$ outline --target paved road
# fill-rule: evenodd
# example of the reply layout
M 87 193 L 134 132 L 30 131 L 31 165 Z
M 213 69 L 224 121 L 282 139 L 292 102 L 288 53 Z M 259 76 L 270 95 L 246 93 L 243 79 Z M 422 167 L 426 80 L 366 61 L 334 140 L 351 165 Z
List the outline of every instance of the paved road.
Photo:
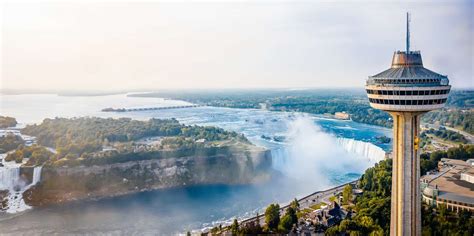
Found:
M 474 135 L 472 135 L 464 131 L 459 130 L 451 127 L 445 126 L 439 125 L 441 126 L 436 126 L 432 124 L 428 124 L 426 125 L 430 128 L 434 128 L 437 129 L 439 127 L 443 127 L 447 129 L 448 130 L 456 132 L 464 136 L 468 141 L 468 143 L 473 144 L 474 144 Z
M 441 126 L 447 129 L 448 130 L 450 130 L 458 133 L 462 135 L 467 139 L 470 144 L 474 144 L 474 135 L 472 135 L 464 131 L 459 130 L 451 127 L 443 126 Z
M 300 199 L 298 199 L 298 201 L 300 205 L 300 209 L 303 209 L 308 208 L 312 205 L 314 205 L 323 202 L 329 205 L 330 203 L 329 198 L 338 194 L 342 192 L 344 187 L 349 183 L 347 183 L 327 190 L 322 191 L 318 191 Z M 259 221 L 260 225 L 264 225 L 265 221 L 263 212 L 262 214 L 261 212 L 260 215 Z M 251 217 L 253 218 L 246 219 L 240 222 L 239 224 L 251 222 L 256 220 L 256 217 Z M 281 207 L 280 210 L 280 215 L 283 215 L 289 205 L 288 204 L 286 205 Z M 354 182 L 350 182 L 350 184 L 353 184 L 358 182 L 356 181 L 352 181 Z

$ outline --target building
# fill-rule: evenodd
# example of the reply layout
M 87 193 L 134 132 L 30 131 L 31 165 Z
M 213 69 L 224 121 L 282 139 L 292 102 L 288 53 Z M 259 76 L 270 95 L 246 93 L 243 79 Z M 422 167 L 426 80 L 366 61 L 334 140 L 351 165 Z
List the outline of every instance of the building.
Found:
M 337 119 L 344 120 L 348 120 L 350 119 L 350 115 L 348 113 L 344 112 L 335 112 L 334 118 L 335 117 Z
M 418 144 L 420 117 L 425 112 L 443 107 L 447 99 L 450 87 L 448 78 L 423 67 L 421 53 L 417 51 L 410 51 L 409 13 L 407 13 L 406 51 L 395 51 L 393 57 L 391 67 L 384 71 L 368 78 L 366 82 L 366 89 L 371 107 L 389 112 L 393 119 L 394 124 L 393 131 L 393 148 L 392 155 L 393 163 L 391 209 L 391 220 L 390 235 L 421 235 L 421 204 L 419 151 Z
M 341 208 L 339 204 L 335 202 L 333 202 L 329 205 L 317 210 L 315 210 L 309 214 L 309 220 L 314 224 L 320 224 L 326 227 L 330 227 L 337 224 L 349 216 L 349 218 L 351 213 L 346 211 L 342 208 Z
M 422 176 L 421 181 L 422 195 L 423 201 L 430 205 L 434 206 L 445 205 L 450 210 L 458 212 L 461 210 L 468 210 L 474 212 L 474 167 L 470 162 L 466 161 L 443 158 L 438 164 L 439 172 L 434 174 Z

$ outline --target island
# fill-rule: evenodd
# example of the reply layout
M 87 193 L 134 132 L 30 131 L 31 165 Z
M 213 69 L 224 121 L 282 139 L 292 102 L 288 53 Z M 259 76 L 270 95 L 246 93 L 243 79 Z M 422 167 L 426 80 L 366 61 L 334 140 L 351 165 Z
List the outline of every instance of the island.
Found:
M 32 145 L 24 145 L 21 140 L 10 135 L 1 138 L 11 151 L 5 156 L 5 161 L 21 163 L 20 175 L 28 183 L 34 182 L 34 167 L 42 166 L 40 181 L 36 184 L 23 192 L 23 199 L 29 206 L 40 206 L 67 202 L 84 199 L 96 199 L 164 188 L 210 184 L 245 184 L 268 179 L 271 173 L 271 153 L 266 149 L 253 145 L 244 135 L 214 127 L 192 126 L 181 124 L 175 119 L 151 119 L 147 121 L 141 121 L 128 118 L 112 119 L 84 117 L 68 119 L 64 118 L 46 119 L 40 124 L 27 126 L 21 130 L 21 134 L 36 137 L 36 143 Z
M 13 127 L 17 125 L 17 122 L 15 118 L 6 116 L 0 116 L 0 128 L 4 128 Z

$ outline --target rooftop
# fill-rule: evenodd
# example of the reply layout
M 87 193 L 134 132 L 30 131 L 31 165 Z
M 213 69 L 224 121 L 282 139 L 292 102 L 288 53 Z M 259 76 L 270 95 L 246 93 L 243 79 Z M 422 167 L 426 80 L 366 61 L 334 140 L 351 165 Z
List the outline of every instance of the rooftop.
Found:
M 439 190 L 439 197 L 450 200 L 456 201 L 460 201 L 468 203 L 474 204 L 474 184 L 460 179 L 460 174 L 467 171 L 474 172 L 474 167 L 469 165 L 465 161 L 459 160 L 447 159 L 443 158 L 441 162 L 450 164 L 450 166 L 446 166 L 442 169 L 438 175 L 424 176 L 422 179 L 430 181 L 429 182 L 430 187 L 437 187 Z

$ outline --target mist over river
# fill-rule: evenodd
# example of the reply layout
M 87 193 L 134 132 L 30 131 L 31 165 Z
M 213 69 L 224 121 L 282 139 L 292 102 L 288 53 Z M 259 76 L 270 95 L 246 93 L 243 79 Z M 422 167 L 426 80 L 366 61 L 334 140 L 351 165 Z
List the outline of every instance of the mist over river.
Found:
M 142 120 L 152 118 L 175 118 L 184 124 L 217 126 L 225 129 L 242 133 L 253 143 L 271 149 L 273 158 L 273 168 L 278 173 L 271 181 L 255 184 L 237 185 L 192 186 L 139 193 L 95 201 L 83 201 L 60 206 L 37 208 L 14 215 L 0 212 L 0 233 L 13 234 L 89 233 L 122 234 L 154 234 L 159 233 L 170 234 L 209 227 L 238 218 L 253 216 L 272 202 L 284 203 L 296 198 L 337 185 L 357 179 L 364 170 L 383 158 L 384 150 L 389 150 L 390 144 L 381 144 L 377 142 L 376 136 L 393 136 L 389 129 L 346 121 L 330 119 L 314 115 L 286 112 L 275 112 L 253 109 L 239 109 L 207 107 L 115 113 L 111 112 L 100 112 L 104 108 L 135 108 L 186 105 L 191 104 L 186 102 L 154 98 L 128 97 L 124 94 L 101 96 L 61 96 L 50 94 L 28 94 L 26 95 L 0 95 L 0 115 L 15 117 L 21 126 L 33 123 L 40 123 L 44 118 L 89 116 L 106 117 L 128 117 Z

